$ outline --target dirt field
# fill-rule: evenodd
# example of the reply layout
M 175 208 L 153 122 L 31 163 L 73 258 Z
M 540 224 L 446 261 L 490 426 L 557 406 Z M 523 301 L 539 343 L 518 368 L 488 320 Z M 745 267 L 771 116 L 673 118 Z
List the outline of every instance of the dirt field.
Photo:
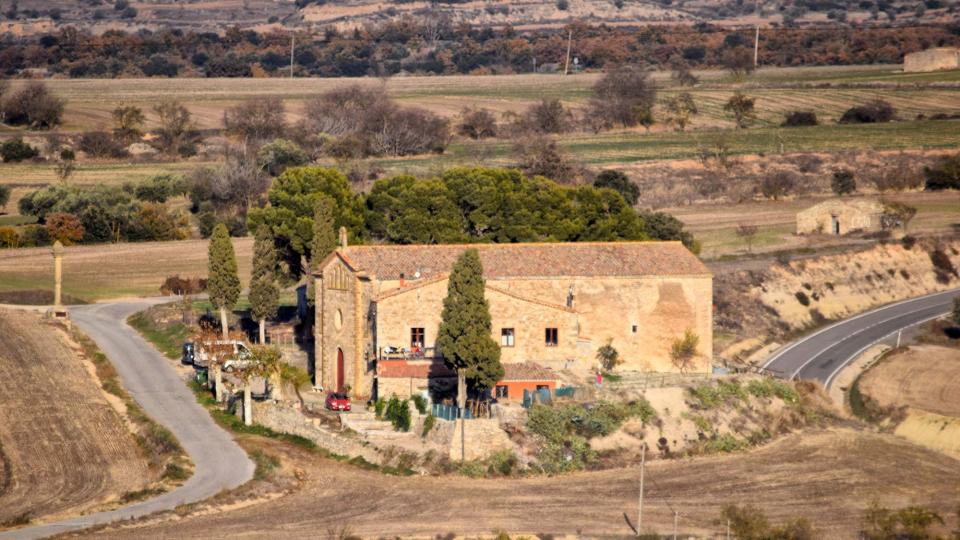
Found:
M 389 477 L 318 458 L 300 455 L 292 458 L 307 477 L 300 490 L 290 495 L 252 506 L 126 530 L 99 532 L 97 538 L 207 538 L 212 530 L 223 536 L 246 538 L 280 535 L 289 538 L 316 537 L 345 527 L 363 537 L 394 536 L 432 537 L 449 533 L 488 535 L 499 529 L 517 533 L 581 534 L 588 537 L 619 537 L 632 534 L 624 515 L 636 518 L 638 469 L 622 469 L 549 478 L 474 480 L 461 477 Z M 652 529 L 663 533 L 672 530 L 673 508 L 680 512 L 680 533 L 721 534 L 720 528 L 714 524 L 724 503 L 760 505 L 775 522 L 797 516 L 808 516 L 822 538 L 852 538 L 857 532 L 863 507 L 876 496 L 881 503 L 899 507 L 910 503 L 930 505 L 948 516 L 960 494 L 960 462 L 890 436 L 833 429 L 790 436 L 751 453 L 681 461 L 657 462 L 647 468 L 644 520 Z
M 116 244 L 68 247 L 64 259 L 64 292 L 87 301 L 108 298 L 159 295 L 159 287 L 166 277 L 178 274 L 182 277 L 206 276 L 207 240 L 189 240 L 187 241 Z M 0 290 L 37 289 L 53 288 L 53 263 L 49 248 L 0 249 Z M 241 281 L 245 285 L 249 280 L 253 238 L 234 239 Z
M 597 72 L 572 75 L 537 74 L 424 77 L 395 77 L 388 80 L 373 78 L 248 78 L 58 79 L 46 81 L 52 91 L 67 100 L 63 132 L 111 128 L 111 111 L 119 104 L 142 106 L 151 127 L 157 121 L 152 106 L 173 94 L 189 107 L 198 128 L 222 128 L 223 110 L 245 100 L 266 96 L 278 96 L 287 103 L 289 120 L 299 119 L 306 99 L 334 88 L 348 85 L 383 86 L 390 95 L 402 103 L 422 107 L 448 117 L 456 115 L 465 107 L 484 107 L 499 113 L 520 110 L 543 98 L 557 98 L 574 107 L 585 105 L 592 93 L 592 86 L 600 76 Z M 651 77 L 657 82 L 658 102 L 684 90 L 691 93 L 700 111 L 689 128 L 733 127 L 733 122 L 721 108 L 736 89 L 755 99 L 759 125 L 769 127 L 779 126 L 784 112 L 796 109 L 814 109 L 822 121 L 835 121 L 847 108 L 881 96 L 896 108 L 901 119 L 910 120 L 920 113 L 960 112 L 959 72 L 903 73 L 898 66 L 838 66 L 805 68 L 762 68 L 745 83 L 733 81 L 726 72 L 718 70 L 697 71 L 703 83 L 694 88 L 679 88 L 666 71 L 655 72 Z M 658 121 L 653 130 L 667 130 L 662 121 L 662 111 L 659 105 L 654 111 Z M 14 79 L 13 88 L 23 83 Z M 810 83 L 824 86 L 810 89 Z
M 93 376 L 65 342 L 60 332 L 47 325 L 34 313 L 0 310 L 0 378 L 4 385 L 0 407 L 0 440 L 3 457 L 0 468 L 0 524 L 27 513 L 35 521 L 78 513 L 97 504 L 143 488 L 151 476 L 139 448 L 121 417 L 107 400 Z
M 946 416 L 960 417 L 960 393 L 957 389 L 957 382 L 960 378 L 960 350 L 956 349 L 931 345 L 916 345 L 903 352 L 895 354 L 867 372 L 861 379 L 859 384 L 862 392 L 874 399 L 882 406 L 905 406 Z

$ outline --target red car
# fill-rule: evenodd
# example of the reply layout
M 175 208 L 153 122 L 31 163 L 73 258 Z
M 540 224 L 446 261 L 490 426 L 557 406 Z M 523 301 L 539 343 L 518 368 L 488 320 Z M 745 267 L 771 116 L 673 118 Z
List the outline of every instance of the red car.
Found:
M 326 399 L 325 405 L 328 410 L 337 411 L 351 411 L 351 403 L 349 397 L 343 393 L 329 393 Z

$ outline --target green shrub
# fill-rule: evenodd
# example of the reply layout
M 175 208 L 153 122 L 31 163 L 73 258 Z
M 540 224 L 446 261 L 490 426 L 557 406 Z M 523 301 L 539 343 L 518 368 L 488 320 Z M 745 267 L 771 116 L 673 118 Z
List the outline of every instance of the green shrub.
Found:
M 725 434 L 707 442 L 706 446 L 706 450 L 711 453 L 720 452 L 726 453 L 738 451 L 744 449 L 746 445 L 745 441 L 740 440 L 730 434 Z
M 689 389 L 691 397 L 695 400 L 695 404 L 698 408 L 705 409 L 710 409 L 716 407 L 733 399 L 740 400 L 745 400 L 747 396 L 747 391 L 735 380 L 728 381 L 719 381 L 716 385 L 706 384 Z
M 806 306 L 810 306 L 810 301 L 807 295 L 802 291 L 798 291 L 794 294 L 797 300 L 801 305 Z
M 597 453 L 591 449 L 587 440 L 579 436 L 573 435 L 560 442 L 549 442 L 542 447 L 538 457 L 540 465 L 546 473 L 556 473 L 580 470 L 595 463 L 597 459 Z
M 382 419 L 387 404 L 386 401 L 379 397 L 375 402 L 374 407 L 375 411 L 375 415 L 377 419 Z
M 411 417 L 407 400 L 401 400 L 394 394 L 388 402 L 384 416 L 386 420 L 391 422 L 395 430 L 400 431 L 409 431 L 411 422 Z
M 417 410 L 421 415 L 427 413 L 427 400 L 422 395 L 416 394 L 411 397 L 411 401 L 412 400 Z
M 0 144 L 0 155 L 5 163 L 18 162 L 37 157 L 40 151 L 26 143 L 21 138 L 11 139 Z
M 435 427 L 436 423 L 436 418 L 431 414 L 424 419 L 423 430 L 421 436 L 426 437 L 431 430 Z
M 492 476 L 511 476 L 519 464 L 519 460 L 514 452 L 509 449 L 504 449 L 496 452 L 487 459 L 488 466 L 486 471 Z

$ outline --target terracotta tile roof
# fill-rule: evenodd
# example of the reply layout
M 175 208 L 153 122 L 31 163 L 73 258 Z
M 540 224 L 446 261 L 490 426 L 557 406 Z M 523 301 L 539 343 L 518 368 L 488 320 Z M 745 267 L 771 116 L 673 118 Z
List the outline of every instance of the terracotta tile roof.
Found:
M 405 245 L 350 246 L 338 249 L 322 266 L 338 255 L 353 269 L 381 280 L 398 280 L 402 274 L 409 280 L 415 280 L 418 271 L 421 279 L 428 279 L 450 272 L 455 261 L 464 250 L 475 247 L 480 253 L 486 278 L 559 277 L 577 277 L 686 276 L 690 275 L 707 276 L 712 275 L 702 262 L 679 242 L 583 242 L 576 243 L 461 244 L 451 245 Z
M 392 288 L 379 294 L 375 299 L 379 301 L 416 290 L 425 286 L 447 279 L 450 274 L 444 273 L 440 273 L 429 278 L 416 280 L 407 284 L 403 287 Z M 492 291 L 523 301 L 555 309 L 572 313 L 576 312 L 573 308 L 517 294 L 511 291 L 487 284 L 486 289 Z
M 454 377 L 457 375 L 442 362 L 410 362 L 402 360 L 379 361 L 377 371 L 378 377 L 387 378 L 416 378 L 425 379 L 429 377 Z
M 552 371 L 538 364 L 530 362 L 522 362 L 518 363 L 503 363 L 505 373 L 501 381 L 543 381 L 558 380 Z

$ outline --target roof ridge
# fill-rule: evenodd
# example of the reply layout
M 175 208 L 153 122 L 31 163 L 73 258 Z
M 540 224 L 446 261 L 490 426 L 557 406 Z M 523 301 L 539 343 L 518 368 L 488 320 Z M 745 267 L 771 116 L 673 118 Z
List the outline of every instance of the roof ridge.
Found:
M 460 247 L 510 247 L 533 246 L 555 246 L 559 245 L 568 246 L 613 245 L 649 245 L 682 244 L 680 240 L 622 240 L 620 241 L 595 241 L 573 242 L 523 242 L 507 243 L 487 242 L 440 244 L 362 244 L 348 245 L 346 249 L 398 248 L 404 249 L 415 248 Z M 344 247 L 338 247 L 336 251 L 342 251 Z

